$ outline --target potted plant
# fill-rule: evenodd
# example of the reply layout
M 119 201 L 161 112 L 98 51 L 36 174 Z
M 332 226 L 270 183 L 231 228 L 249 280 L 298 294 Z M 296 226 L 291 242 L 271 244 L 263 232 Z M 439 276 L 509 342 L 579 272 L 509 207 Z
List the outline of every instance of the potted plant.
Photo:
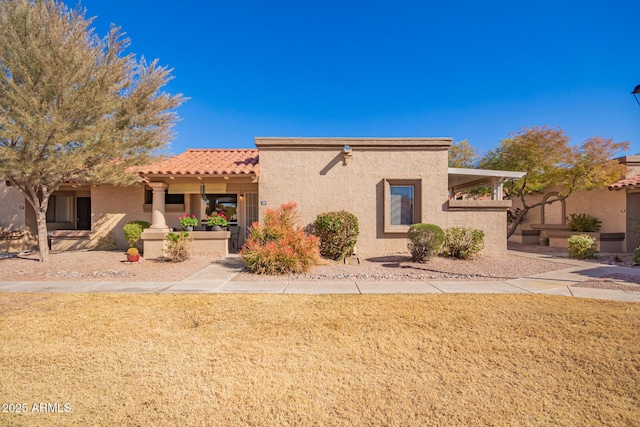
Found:
M 151 224 L 148 222 L 140 220 L 135 220 L 137 221 L 132 221 L 124 225 L 123 232 L 128 243 L 130 247 L 136 247 L 140 253 L 142 250 L 142 245 L 141 236 L 144 230 L 150 227 Z
M 131 263 L 135 263 L 139 262 L 140 257 L 139 252 L 135 247 L 130 247 L 127 251 L 126 253 L 127 257 L 127 261 Z
M 185 214 L 178 217 L 180 224 L 186 232 L 187 231 L 193 231 L 193 227 L 194 227 L 198 225 L 198 220 L 194 214 Z
M 221 230 L 222 227 L 226 227 L 228 225 L 228 221 L 226 216 L 222 213 L 214 212 L 208 217 L 207 222 L 208 225 L 213 227 L 213 230 L 217 231 Z

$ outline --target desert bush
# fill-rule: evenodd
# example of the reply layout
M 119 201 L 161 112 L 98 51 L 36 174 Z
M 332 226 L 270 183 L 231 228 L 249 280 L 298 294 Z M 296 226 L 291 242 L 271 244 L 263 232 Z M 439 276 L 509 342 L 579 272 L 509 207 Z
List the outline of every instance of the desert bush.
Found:
M 192 236 L 187 232 L 179 232 L 177 233 L 171 232 L 166 235 L 167 247 L 167 252 L 171 260 L 175 262 L 182 262 L 190 258 L 190 252 L 192 240 Z
M 135 220 L 137 221 L 132 221 L 124 225 L 123 230 L 126 239 L 130 247 L 136 247 L 140 251 L 142 251 L 142 245 L 140 241 L 142 233 L 145 229 L 150 227 L 150 223 L 140 220 Z
M 359 229 L 357 217 L 351 213 L 343 211 L 322 213 L 318 215 L 313 225 L 313 231 L 316 236 L 320 238 L 320 253 L 323 257 L 336 260 L 342 259 L 352 254 L 359 233 Z
M 115 235 L 113 231 L 109 231 L 108 233 L 100 237 L 96 245 L 95 250 L 104 251 L 114 250 L 118 248 L 117 241 Z
M 597 218 L 587 214 L 584 213 L 580 214 L 571 214 L 567 219 L 567 226 L 570 231 L 579 232 L 595 232 L 599 230 L 601 226 L 601 221 Z
M 446 230 L 444 242 L 441 252 L 444 256 L 461 259 L 469 259 L 480 253 L 484 246 L 484 232 L 481 230 L 462 227 L 453 227 Z
M 570 258 L 583 259 L 591 259 L 595 257 L 596 251 L 596 239 L 588 235 L 584 234 L 575 235 L 568 238 L 568 254 Z
M 433 256 L 438 254 L 441 249 L 444 242 L 445 234 L 441 227 L 433 224 L 428 224 L 421 223 L 411 225 L 408 234 L 408 249 L 410 250 L 412 257 L 412 261 L 417 262 L 424 262 Z
M 319 238 L 312 235 L 307 235 L 301 227 L 295 225 L 298 217 L 297 205 L 292 202 L 281 206 L 276 210 L 271 209 L 267 210 L 261 223 L 254 223 L 250 229 L 248 239 L 240 252 L 241 258 L 245 263 L 248 271 L 259 274 L 278 274 L 301 273 L 308 271 L 313 265 L 317 264 L 319 257 Z

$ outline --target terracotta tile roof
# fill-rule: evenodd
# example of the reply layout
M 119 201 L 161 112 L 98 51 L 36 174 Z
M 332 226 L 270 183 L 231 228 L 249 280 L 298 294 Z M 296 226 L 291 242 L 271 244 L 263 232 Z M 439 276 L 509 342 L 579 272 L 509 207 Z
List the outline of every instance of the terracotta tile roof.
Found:
M 187 151 L 154 164 L 143 166 L 138 172 L 143 175 L 242 175 L 259 174 L 259 162 L 258 150 L 254 149 L 187 149 Z
M 614 183 L 609 186 L 609 190 L 619 190 L 628 187 L 633 187 L 640 186 L 640 175 L 637 175 L 632 177 L 614 182 Z

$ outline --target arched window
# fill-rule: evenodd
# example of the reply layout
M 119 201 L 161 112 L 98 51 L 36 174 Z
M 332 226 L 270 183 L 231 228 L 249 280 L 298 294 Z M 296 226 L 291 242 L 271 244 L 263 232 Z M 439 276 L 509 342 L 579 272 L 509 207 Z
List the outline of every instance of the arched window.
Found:
M 559 193 L 557 192 L 553 192 L 546 194 L 542 202 L 547 202 L 552 199 L 551 203 L 543 204 L 542 207 L 542 224 L 565 224 L 565 203 L 564 199 L 558 199 Z

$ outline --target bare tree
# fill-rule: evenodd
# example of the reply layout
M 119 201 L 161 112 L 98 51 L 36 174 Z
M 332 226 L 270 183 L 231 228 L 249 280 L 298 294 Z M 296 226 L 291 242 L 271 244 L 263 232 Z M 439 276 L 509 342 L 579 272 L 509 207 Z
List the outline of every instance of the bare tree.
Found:
M 132 166 L 143 164 L 152 159 L 154 151 L 165 147 L 173 137 L 172 129 L 177 119 L 175 108 L 185 100 L 181 95 L 170 95 L 160 90 L 170 79 L 171 70 L 157 65 L 157 60 L 147 64 L 143 57 L 138 61 L 133 54 L 124 54 L 129 42 L 115 25 L 104 38 L 97 36 L 91 26 L 93 18 L 85 18 L 86 10 L 70 9 L 61 2 L 54 0 L 0 0 L 0 175 L 21 191 L 35 212 L 41 263 L 48 260 L 46 212 L 51 195 L 65 182 L 79 182 L 128 184 L 137 178 L 127 170 Z

